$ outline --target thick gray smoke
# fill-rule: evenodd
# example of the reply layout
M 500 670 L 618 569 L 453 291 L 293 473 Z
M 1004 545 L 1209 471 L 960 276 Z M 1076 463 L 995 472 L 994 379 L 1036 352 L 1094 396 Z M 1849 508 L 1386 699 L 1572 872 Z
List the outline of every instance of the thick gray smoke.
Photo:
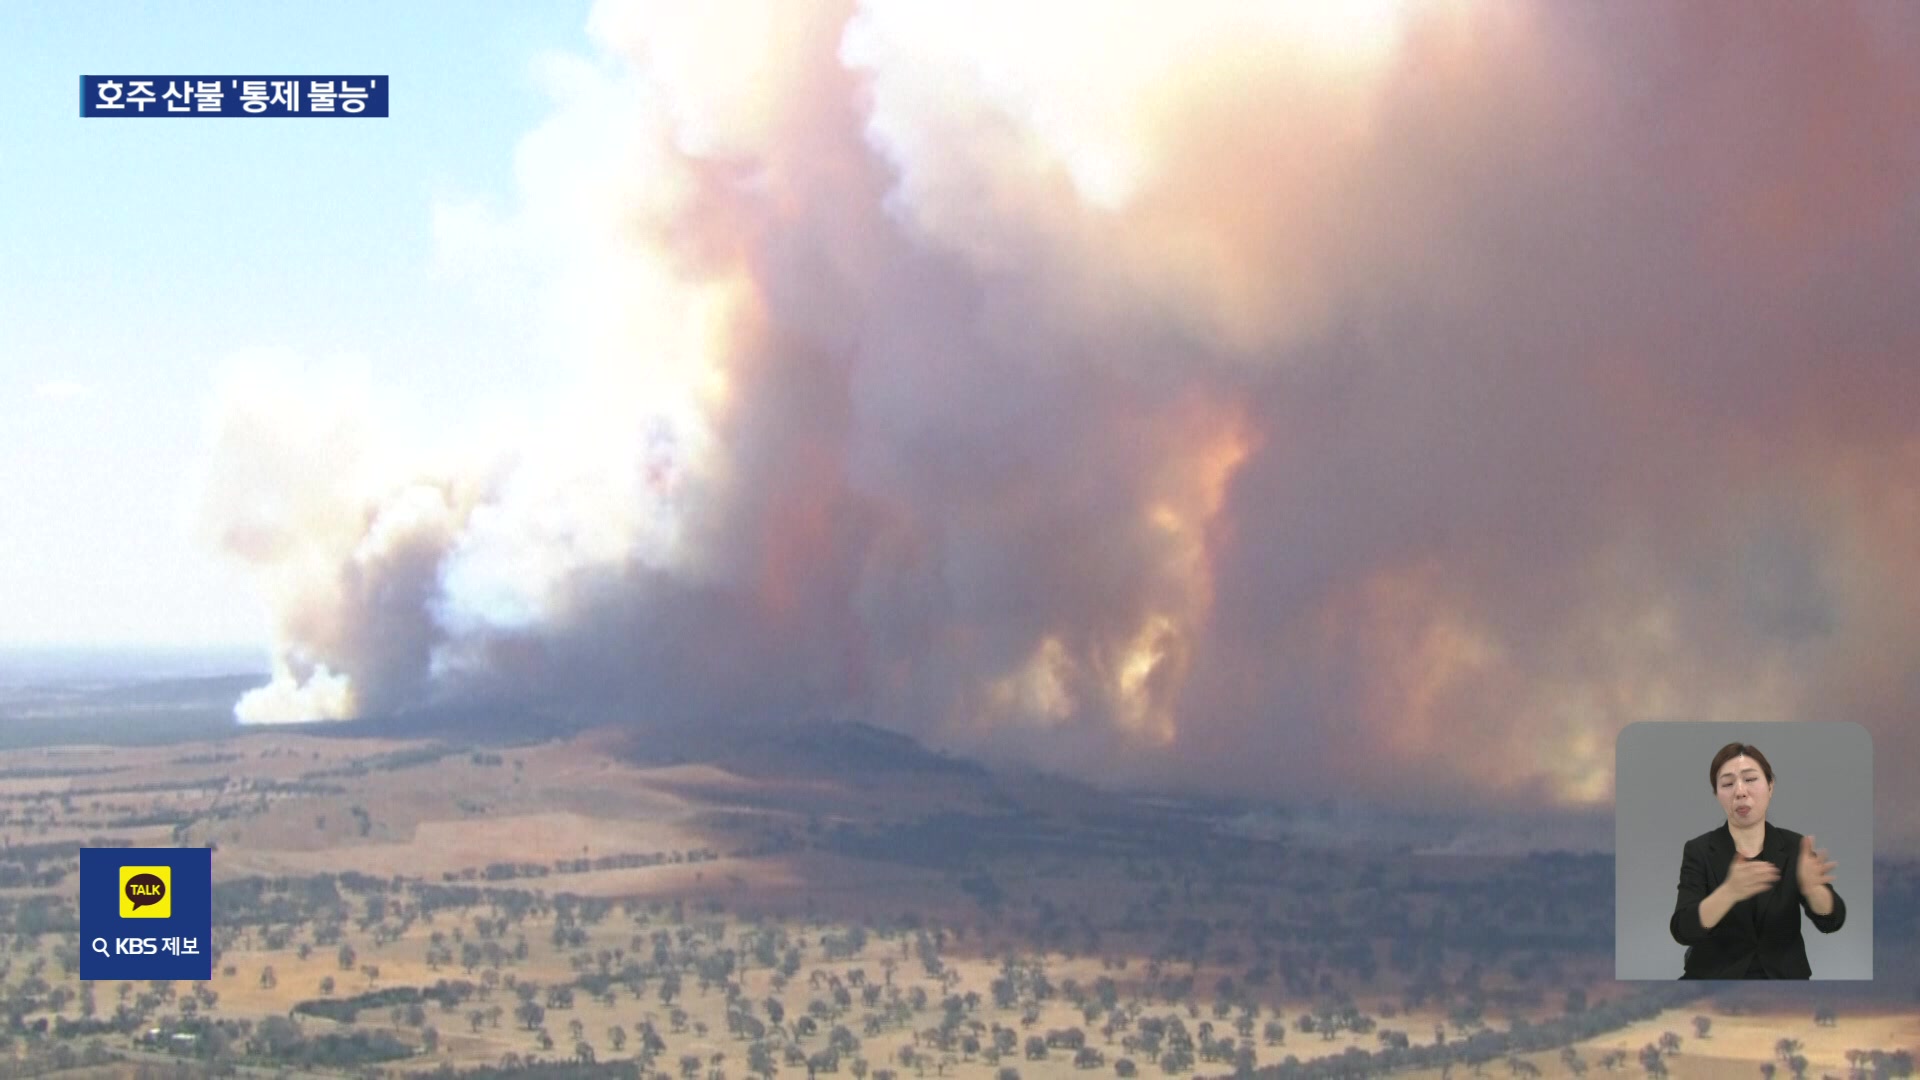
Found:
M 509 441 L 429 464 L 392 461 L 356 404 L 268 380 L 231 389 L 214 460 L 208 509 L 221 543 L 253 565 L 278 621 L 280 672 L 238 706 L 248 721 L 330 718 L 460 700 L 537 700 L 632 724 L 832 714 L 908 730 L 944 745 L 1115 781 L 1514 804 L 1600 804 L 1611 798 L 1613 735 L 1636 719 L 1858 719 L 1877 736 L 1881 760 L 1914 760 L 1920 664 L 1920 108 L 1920 10 L 1887 6 L 1393 4 L 787 4 L 606 6 L 590 24 L 600 56 L 548 62 L 556 112 L 520 149 L 521 203 L 508 215 L 441 206 L 441 243 L 461 258 L 520 257 L 547 281 L 554 336 L 578 367 L 574 404 Z

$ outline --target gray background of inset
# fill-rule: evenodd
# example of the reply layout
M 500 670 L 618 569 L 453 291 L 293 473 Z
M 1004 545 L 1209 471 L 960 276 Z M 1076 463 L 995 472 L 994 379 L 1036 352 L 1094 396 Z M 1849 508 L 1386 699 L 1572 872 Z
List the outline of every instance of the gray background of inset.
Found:
M 1843 722 L 1639 722 L 1623 728 L 1616 742 L 1616 890 L 1615 913 L 1616 978 L 1621 980 L 1678 979 L 1682 973 L 1685 947 L 1675 942 L 1669 930 L 1685 842 L 1726 822 L 1707 775 L 1714 754 L 1734 740 L 1752 745 L 1766 756 L 1776 777 L 1767 817 L 1769 823 L 1815 837 L 1815 844 L 1837 863 L 1833 884 L 1848 908 L 1845 925 L 1833 934 L 1820 934 L 1802 912 L 1802 932 L 1814 980 L 1872 979 L 1872 750 L 1870 734 L 1858 724 Z

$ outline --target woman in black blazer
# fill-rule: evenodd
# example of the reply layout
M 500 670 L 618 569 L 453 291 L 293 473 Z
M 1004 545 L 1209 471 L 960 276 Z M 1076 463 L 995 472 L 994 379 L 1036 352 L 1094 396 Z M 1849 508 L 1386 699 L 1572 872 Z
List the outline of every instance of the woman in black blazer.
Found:
M 1846 906 L 1830 882 L 1835 864 L 1813 846 L 1813 838 L 1769 824 L 1765 816 L 1775 780 L 1768 760 L 1750 745 L 1731 743 L 1716 754 L 1710 772 L 1716 796 L 1728 816 L 1725 824 L 1686 842 L 1671 930 L 1676 941 L 1687 946 L 1683 979 L 1807 979 L 1812 977 L 1799 922 L 1802 908 L 1818 931 L 1829 934 L 1842 928 Z

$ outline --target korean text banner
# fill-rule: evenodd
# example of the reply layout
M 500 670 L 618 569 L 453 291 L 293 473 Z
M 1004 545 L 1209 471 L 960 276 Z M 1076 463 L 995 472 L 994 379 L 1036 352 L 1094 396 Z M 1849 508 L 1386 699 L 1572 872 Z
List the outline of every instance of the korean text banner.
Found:
M 227 76 L 82 75 L 80 86 L 82 117 L 387 117 L 389 80 L 384 76 Z
M 80 852 L 80 976 L 83 980 L 208 979 L 212 975 L 210 848 L 83 848 Z

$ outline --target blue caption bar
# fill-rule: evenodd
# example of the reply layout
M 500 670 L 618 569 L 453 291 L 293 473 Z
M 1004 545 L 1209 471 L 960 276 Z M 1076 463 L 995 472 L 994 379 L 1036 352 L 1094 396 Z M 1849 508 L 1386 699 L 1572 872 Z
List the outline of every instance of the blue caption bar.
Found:
M 388 77 L 380 76 L 102 76 L 81 76 L 81 113 L 83 117 L 341 117 L 388 117 Z

